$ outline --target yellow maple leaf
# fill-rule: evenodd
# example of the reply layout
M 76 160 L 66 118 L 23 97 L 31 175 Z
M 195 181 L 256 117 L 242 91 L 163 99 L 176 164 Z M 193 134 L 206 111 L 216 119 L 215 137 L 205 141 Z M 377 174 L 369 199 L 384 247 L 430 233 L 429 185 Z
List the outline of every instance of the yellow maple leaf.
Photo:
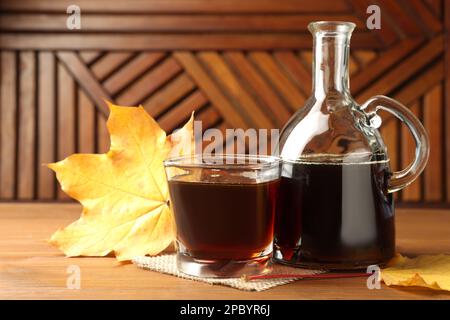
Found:
M 194 150 L 193 133 L 193 115 L 184 127 L 171 136 L 166 137 L 165 133 L 143 107 L 122 107 L 108 103 L 110 110 L 107 126 L 111 139 L 110 150 L 105 154 L 74 154 L 61 161 L 47 165 L 54 170 L 63 191 L 82 204 L 83 210 L 80 219 L 53 234 L 49 242 L 56 246 L 68 256 L 105 256 L 113 251 L 119 261 L 129 260 L 138 255 L 155 255 L 167 248 L 175 238 L 175 228 L 173 216 L 168 204 L 169 193 L 162 161 L 168 156 L 192 154 Z
M 439 254 L 441 255 L 425 255 L 414 258 L 409 258 L 398 255 L 390 261 L 387 268 L 381 271 L 381 276 L 386 285 L 411 286 L 419 286 L 437 290 L 445 290 L 450 291 L 450 255 Z

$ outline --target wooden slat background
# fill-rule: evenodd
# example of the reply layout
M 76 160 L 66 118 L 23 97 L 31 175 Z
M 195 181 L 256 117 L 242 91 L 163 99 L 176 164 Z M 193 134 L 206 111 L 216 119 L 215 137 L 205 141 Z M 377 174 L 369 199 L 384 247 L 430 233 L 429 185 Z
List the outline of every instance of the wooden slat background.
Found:
M 420 118 L 428 130 L 431 141 L 431 157 L 426 171 L 416 182 L 396 196 L 399 203 L 426 206 L 450 206 L 450 47 L 450 1 L 438 0 L 276 0 L 132 0 L 126 1 L 80 0 L 82 30 L 66 30 L 66 9 L 73 1 L 31 0 L 2 0 L 0 8 L 0 201 L 51 201 L 68 199 L 58 189 L 53 174 L 41 164 L 61 159 L 74 152 L 105 152 L 109 144 L 105 123 L 107 113 L 104 98 L 123 105 L 143 105 L 165 130 L 170 131 L 180 126 L 194 109 L 204 129 L 214 127 L 224 130 L 228 127 L 281 128 L 286 121 L 304 102 L 311 90 L 311 37 L 305 27 L 313 20 L 342 20 L 355 22 L 358 28 L 353 37 L 350 64 L 352 94 L 361 103 L 375 94 L 388 95 L 404 103 Z M 415 148 L 408 132 L 397 120 L 386 116 L 381 130 L 389 149 L 394 169 L 404 168 L 411 160 Z M 365 27 L 366 10 L 369 4 L 378 4 L 382 11 L 382 29 L 370 31 Z

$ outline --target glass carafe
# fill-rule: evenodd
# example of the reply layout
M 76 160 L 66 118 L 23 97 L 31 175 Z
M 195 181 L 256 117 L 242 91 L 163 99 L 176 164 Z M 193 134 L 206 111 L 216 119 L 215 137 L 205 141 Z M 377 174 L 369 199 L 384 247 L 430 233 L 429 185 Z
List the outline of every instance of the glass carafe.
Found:
M 280 197 L 275 224 L 274 259 L 279 262 L 296 266 L 331 269 L 361 269 L 373 264 L 382 265 L 395 254 L 395 237 L 393 193 L 407 186 L 421 173 L 427 162 L 429 151 L 428 137 L 421 123 L 408 109 L 398 102 L 385 96 L 375 96 L 360 105 L 350 95 L 348 70 L 350 37 L 355 25 L 347 22 L 324 22 L 312 22 L 308 27 L 314 38 L 313 81 L 313 92 L 305 104 L 288 122 L 281 133 L 279 149 L 283 161 Z M 377 129 L 381 124 L 381 118 L 376 113 L 380 110 L 390 112 L 409 128 L 416 144 L 414 161 L 405 169 L 397 172 L 391 172 L 387 149 Z

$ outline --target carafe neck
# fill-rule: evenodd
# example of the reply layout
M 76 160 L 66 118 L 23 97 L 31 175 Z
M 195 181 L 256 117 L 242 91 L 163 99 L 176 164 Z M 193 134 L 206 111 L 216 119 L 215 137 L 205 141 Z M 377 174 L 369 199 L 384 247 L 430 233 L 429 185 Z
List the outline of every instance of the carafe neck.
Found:
M 314 39 L 313 60 L 313 94 L 317 97 L 324 97 L 334 93 L 340 94 L 349 95 L 349 70 L 348 66 L 349 60 L 349 47 L 351 35 L 355 25 L 351 23 L 329 22 L 316 22 L 309 25 L 309 29 L 313 35 Z

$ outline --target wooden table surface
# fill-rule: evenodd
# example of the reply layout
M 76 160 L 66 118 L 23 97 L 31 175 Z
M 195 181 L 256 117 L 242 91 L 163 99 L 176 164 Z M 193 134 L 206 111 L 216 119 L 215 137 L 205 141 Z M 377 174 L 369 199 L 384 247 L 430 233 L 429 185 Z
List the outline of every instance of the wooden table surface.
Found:
M 382 286 L 380 290 L 369 290 L 366 286 L 366 280 L 362 278 L 315 280 L 303 280 L 261 292 L 246 292 L 222 286 L 214 286 L 139 269 L 132 264 L 120 265 L 112 257 L 100 258 L 66 258 L 56 249 L 49 246 L 45 240 L 57 229 L 78 218 L 81 208 L 76 204 L 19 204 L 1 203 L 0 208 L 0 299 L 263 299 L 450 299 L 450 294 L 423 288 L 407 288 Z M 397 251 L 408 255 L 450 253 L 450 210 L 412 209 L 397 209 Z M 71 265 L 78 265 L 81 271 L 81 289 L 67 289 L 66 284 L 68 275 L 67 268 Z

